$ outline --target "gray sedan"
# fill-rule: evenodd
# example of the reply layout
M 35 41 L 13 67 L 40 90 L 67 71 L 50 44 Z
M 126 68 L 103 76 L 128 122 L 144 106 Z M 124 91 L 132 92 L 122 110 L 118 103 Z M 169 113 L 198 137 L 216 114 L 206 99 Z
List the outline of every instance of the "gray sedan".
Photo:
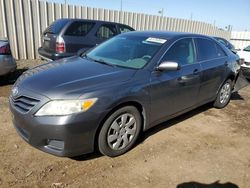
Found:
M 0 76 L 4 76 L 16 70 L 16 63 L 13 57 L 12 56 L 9 43 L 7 39 L 0 39 Z
M 102 154 L 112 157 L 118 156 L 125 153 L 133 147 L 141 132 L 146 130 L 156 125 L 207 103 L 212 102 L 215 108 L 223 108 L 228 104 L 240 69 L 238 56 L 214 39 L 203 35 L 172 32 L 129 32 L 116 36 L 94 48 L 90 51 L 74 57 L 63 59 L 36 67 L 25 72 L 15 83 L 9 98 L 11 111 L 13 115 L 13 124 L 17 131 L 23 139 L 38 149 L 59 156 L 76 156 L 91 152 L 98 148 Z

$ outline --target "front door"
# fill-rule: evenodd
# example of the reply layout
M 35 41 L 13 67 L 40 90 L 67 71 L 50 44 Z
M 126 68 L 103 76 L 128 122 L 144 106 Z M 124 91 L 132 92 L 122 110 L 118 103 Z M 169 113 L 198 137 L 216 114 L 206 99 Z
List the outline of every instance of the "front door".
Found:
M 197 104 L 197 99 L 199 91 L 201 75 L 200 76 L 201 68 L 200 64 L 196 62 L 196 58 L 195 51 L 194 42 L 192 38 L 186 38 L 178 41 L 168 50 L 160 62 L 170 61 L 171 62 L 177 62 L 180 66 L 180 70 L 172 71 L 153 71 L 151 75 L 151 112 L 152 122 L 159 120 L 166 119 L 172 115 L 182 111 Z

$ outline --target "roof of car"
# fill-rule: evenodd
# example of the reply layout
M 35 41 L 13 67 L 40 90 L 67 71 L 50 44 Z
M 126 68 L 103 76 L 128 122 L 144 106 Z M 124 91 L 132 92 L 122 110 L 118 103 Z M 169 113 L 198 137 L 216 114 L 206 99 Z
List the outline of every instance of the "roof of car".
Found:
M 87 21 L 92 22 L 90 21 L 94 22 L 109 23 L 118 24 L 122 25 L 126 25 L 127 24 L 123 24 L 115 22 L 108 21 L 98 20 L 87 19 L 73 18 L 60 18 L 62 19 L 57 19 L 59 20 L 74 21 Z
M 154 37 L 166 39 L 174 38 L 191 37 L 201 37 L 212 38 L 210 37 L 205 35 L 197 34 L 182 32 L 177 32 L 161 31 L 132 31 L 134 32 L 129 32 L 122 34 L 125 35 L 132 35 L 148 37 Z

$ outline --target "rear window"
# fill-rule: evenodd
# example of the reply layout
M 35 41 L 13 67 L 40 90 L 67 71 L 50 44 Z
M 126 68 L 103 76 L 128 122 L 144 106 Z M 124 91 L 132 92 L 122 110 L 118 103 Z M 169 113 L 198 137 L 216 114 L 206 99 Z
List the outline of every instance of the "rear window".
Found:
M 68 28 L 65 33 L 65 35 L 70 36 L 85 36 L 93 27 L 95 23 L 89 22 L 82 22 L 76 21 L 78 22 L 73 22 Z
M 96 34 L 97 37 L 101 39 L 107 39 L 112 37 L 116 35 L 117 33 L 116 27 L 115 25 L 111 25 L 107 24 L 109 25 L 102 25 L 98 30 Z
M 123 25 L 119 25 L 120 33 L 124 33 L 132 31 L 133 31 L 135 30 L 127 26 Z
M 219 42 L 226 46 L 227 46 L 226 40 L 225 42 L 224 40 L 220 38 L 216 38 Z
M 60 20 L 57 20 L 50 25 L 44 32 L 44 34 L 48 33 L 55 34 L 59 34 L 64 26 L 70 21 L 68 20 L 58 19 Z
M 196 38 L 196 43 L 198 50 L 198 59 L 199 61 L 210 60 L 210 59 L 222 57 L 226 55 L 224 51 L 222 50 L 220 46 L 219 46 L 214 42 L 211 40 L 199 38 L 197 40 Z

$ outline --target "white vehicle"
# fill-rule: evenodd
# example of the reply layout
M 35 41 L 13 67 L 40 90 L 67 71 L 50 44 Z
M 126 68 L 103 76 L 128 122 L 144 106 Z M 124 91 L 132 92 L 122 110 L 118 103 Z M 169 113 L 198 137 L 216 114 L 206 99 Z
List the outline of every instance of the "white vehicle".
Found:
M 244 63 L 245 64 L 241 65 L 242 71 L 243 69 L 243 74 L 244 74 L 246 78 L 250 79 L 250 45 L 248 46 L 242 50 L 238 51 L 238 53 L 237 53 L 240 57 L 240 58 L 244 59 Z

